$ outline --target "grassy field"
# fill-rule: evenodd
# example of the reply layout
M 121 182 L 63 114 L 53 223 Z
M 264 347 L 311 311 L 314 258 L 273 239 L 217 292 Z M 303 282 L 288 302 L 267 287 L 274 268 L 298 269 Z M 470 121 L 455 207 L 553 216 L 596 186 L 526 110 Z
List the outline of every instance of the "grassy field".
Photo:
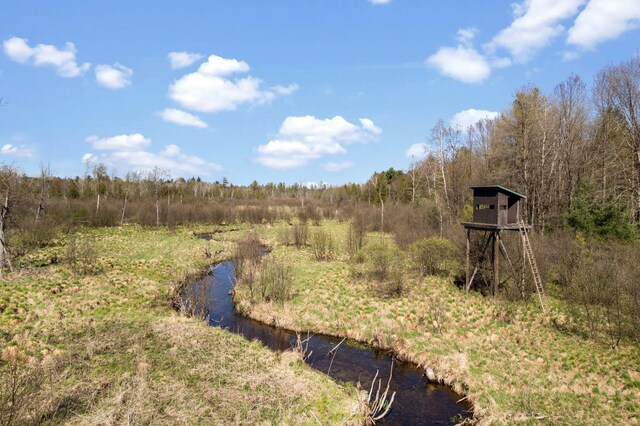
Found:
M 402 358 L 434 369 L 439 379 L 464 393 L 473 402 L 477 420 L 483 424 L 640 424 L 640 348 L 624 344 L 615 351 L 601 344 L 561 332 L 557 326 L 566 320 L 561 301 L 550 298 L 551 314 L 543 315 L 533 299 L 530 304 L 516 304 L 463 292 L 453 285 L 451 278 L 424 277 L 408 274 L 405 278 L 405 291 L 400 297 L 384 296 L 377 288 L 379 284 L 361 276 L 363 265 L 351 264 L 339 248 L 334 260 L 317 262 L 309 249 L 279 245 L 281 228 L 261 230 L 261 237 L 275 248 L 271 255 L 284 259 L 293 267 L 293 300 L 283 303 L 250 303 L 247 292 L 241 289 L 237 294 L 241 309 L 248 315 L 259 320 L 299 331 L 308 330 L 351 338 L 394 350 Z M 344 245 L 346 225 L 328 221 L 320 228 L 333 234 L 338 246 Z M 372 235 L 369 240 L 389 237 Z M 310 232 L 319 229 L 311 226 Z
M 3 352 L 0 367 L 0 423 L 139 424 L 344 424 L 361 423 L 364 417 L 356 388 L 339 385 L 309 368 L 292 353 L 276 354 L 256 343 L 219 329 L 208 327 L 204 321 L 177 315 L 169 303 L 176 285 L 186 278 L 202 272 L 214 259 L 205 257 L 205 247 L 222 257 L 230 255 L 231 242 L 222 241 L 204 242 L 183 229 L 172 231 L 127 226 L 122 228 L 84 230 L 74 236 L 63 236 L 20 261 L 20 268 L 0 279 L 0 346 Z

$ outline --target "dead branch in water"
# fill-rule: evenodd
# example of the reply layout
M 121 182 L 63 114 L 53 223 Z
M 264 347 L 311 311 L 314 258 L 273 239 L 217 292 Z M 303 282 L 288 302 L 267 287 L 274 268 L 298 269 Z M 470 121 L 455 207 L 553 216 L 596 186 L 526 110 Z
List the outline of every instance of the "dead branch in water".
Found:
M 331 361 L 327 372 L 327 376 L 329 374 L 332 366 L 333 361 L 337 352 L 337 350 L 342 343 L 347 339 L 345 338 L 343 338 L 335 347 L 327 353 L 332 355 Z
M 369 408 L 368 420 L 373 424 L 385 417 L 389 413 L 396 394 L 394 390 L 389 399 L 389 392 L 390 382 L 392 378 L 393 362 L 392 363 L 389 378 L 384 392 L 380 395 L 381 387 L 381 379 L 378 379 L 379 371 L 376 372 L 368 394 L 367 404 Z M 376 384 L 376 379 L 378 380 L 378 386 L 375 397 L 372 400 L 373 390 Z
M 295 346 L 292 348 L 293 352 L 298 353 L 302 360 L 306 361 L 312 355 L 313 351 L 309 351 L 309 342 L 312 336 L 307 333 L 307 338 L 304 340 L 301 339 L 300 333 L 296 333 L 297 338 Z

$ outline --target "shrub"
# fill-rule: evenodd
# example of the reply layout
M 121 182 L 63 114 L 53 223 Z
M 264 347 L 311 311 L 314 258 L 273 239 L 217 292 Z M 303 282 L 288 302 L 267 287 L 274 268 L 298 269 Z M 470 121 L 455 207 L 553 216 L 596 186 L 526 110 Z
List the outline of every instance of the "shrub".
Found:
M 404 287 L 403 283 L 404 279 L 404 260 L 403 253 L 397 248 L 385 242 L 377 242 L 366 246 L 363 250 L 365 261 L 366 274 L 371 279 L 378 281 L 380 285 L 379 289 L 386 295 L 398 295 L 402 294 Z
M 452 242 L 446 239 L 438 237 L 433 237 L 418 241 L 412 245 L 410 250 L 412 265 L 423 275 L 437 275 L 446 274 L 457 267 L 459 265 L 458 258 L 458 249 Z
M 40 364 L 21 351 L 15 346 L 7 346 L 0 353 L 0 423 L 4 425 L 21 424 L 36 424 L 35 418 L 37 417 L 38 401 L 37 394 L 44 382 L 43 372 Z
M 290 266 L 281 261 L 271 257 L 266 257 L 261 264 L 258 283 L 258 292 L 262 301 L 270 301 L 283 302 L 291 299 L 293 295 L 292 286 L 292 275 Z
M 315 258 L 318 261 L 330 260 L 334 254 L 334 243 L 333 236 L 329 232 L 319 229 L 312 233 L 311 242 L 311 248 Z
M 78 239 L 76 236 L 72 236 L 67 245 L 65 251 L 65 261 L 72 270 L 74 274 L 85 275 L 99 272 L 100 269 L 97 260 L 98 251 L 95 245 L 91 242 L 85 239 Z
M 568 303 L 569 311 L 577 326 L 576 331 L 595 339 L 603 339 L 612 347 L 617 347 L 622 340 L 640 341 L 640 323 L 638 319 L 640 314 L 640 286 L 638 282 L 640 275 L 637 269 L 637 263 L 640 258 L 636 247 L 588 245 L 584 243 L 573 253 L 569 253 L 563 257 L 560 283 L 563 285 L 563 296 Z
M 253 295 L 253 283 L 255 270 L 259 263 L 263 245 L 255 232 L 251 232 L 237 242 L 234 257 L 234 271 L 236 280 L 248 286 Z
M 278 240 L 280 244 L 284 246 L 288 246 L 292 244 L 293 242 L 293 233 L 291 228 L 287 227 L 279 229 L 278 234 Z
M 350 259 L 353 259 L 356 255 L 363 247 L 366 234 L 366 227 L 360 226 L 356 224 L 354 219 L 349 225 L 347 232 L 345 244 L 347 253 Z
M 307 246 L 308 236 L 308 224 L 304 223 L 294 225 L 293 236 L 294 245 L 299 248 Z

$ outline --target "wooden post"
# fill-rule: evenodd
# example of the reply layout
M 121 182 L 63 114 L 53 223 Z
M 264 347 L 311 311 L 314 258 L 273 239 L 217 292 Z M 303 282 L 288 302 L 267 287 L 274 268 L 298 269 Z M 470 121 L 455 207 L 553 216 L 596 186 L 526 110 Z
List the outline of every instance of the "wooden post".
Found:
M 498 291 L 499 277 L 499 249 L 500 235 L 500 231 L 495 231 L 493 234 L 494 237 L 492 253 L 493 257 L 494 281 L 493 286 L 493 293 L 494 297 L 496 296 Z
M 466 273 L 465 288 L 469 289 L 470 269 L 470 234 L 471 230 L 467 228 L 466 239 L 466 269 L 465 271 Z
M 525 239 L 524 235 L 521 234 L 522 252 L 522 260 L 521 281 L 521 293 L 523 300 L 525 297 L 525 278 L 526 264 L 525 243 Z

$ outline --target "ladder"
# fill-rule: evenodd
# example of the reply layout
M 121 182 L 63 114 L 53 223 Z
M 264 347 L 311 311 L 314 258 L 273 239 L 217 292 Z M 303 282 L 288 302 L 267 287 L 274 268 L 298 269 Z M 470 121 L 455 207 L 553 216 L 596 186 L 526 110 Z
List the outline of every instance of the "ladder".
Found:
M 522 238 L 524 254 L 530 266 L 534 280 L 536 290 L 541 306 L 543 312 L 546 313 L 546 309 L 544 301 L 544 289 L 543 285 L 529 238 L 527 228 L 524 221 L 519 221 L 519 230 Z

